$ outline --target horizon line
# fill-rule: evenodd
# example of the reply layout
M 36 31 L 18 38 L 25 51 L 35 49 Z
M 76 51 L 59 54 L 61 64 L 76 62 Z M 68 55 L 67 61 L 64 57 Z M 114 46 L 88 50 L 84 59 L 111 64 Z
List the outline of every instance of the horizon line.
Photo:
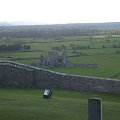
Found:
M 29 25 L 58 25 L 71 24 L 98 24 L 111 23 L 120 23 L 120 21 L 115 21 L 101 22 L 73 22 L 61 23 L 63 22 L 59 23 L 42 23 L 30 21 L 0 21 L 0 25 L 1 23 L 0 27 L 3 23 L 3 27 L 4 25 L 9 26 L 16 26 Z

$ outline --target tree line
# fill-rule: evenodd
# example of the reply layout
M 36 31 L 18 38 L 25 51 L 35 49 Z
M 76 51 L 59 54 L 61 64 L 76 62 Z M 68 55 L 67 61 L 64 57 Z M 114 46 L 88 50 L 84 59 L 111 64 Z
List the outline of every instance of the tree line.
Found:
M 8 26 L 0 27 L 0 38 L 6 37 L 19 38 L 45 38 L 65 36 L 88 36 L 101 35 L 105 34 L 106 30 L 103 25 L 101 28 L 100 25 L 96 25 L 96 26 L 92 24 L 88 25 L 89 24 L 67 24 L 65 25 L 39 25 L 23 26 Z M 112 34 L 120 34 L 120 29 L 109 29 L 109 32 Z
M 15 44 L 11 45 L 0 45 L 0 52 L 7 51 L 15 51 L 26 50 L 30 50 L 32 48 L 28 45 L 23 45 L 23 46 L 20 44 Z

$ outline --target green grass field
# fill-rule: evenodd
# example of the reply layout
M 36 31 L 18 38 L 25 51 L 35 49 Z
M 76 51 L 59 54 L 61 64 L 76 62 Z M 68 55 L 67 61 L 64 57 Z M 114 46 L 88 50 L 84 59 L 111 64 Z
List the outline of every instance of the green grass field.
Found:
M 118 94 L 98 93 L 93 93 L 75 92 L 63 91 L 53 90 L 53 99 L 48 100 L 42 98 L 43 90 L 35 89 L 13 89 L 3 88 L 5 89 L 0 88 L 0 120 L 88 120 L 88 110 L 87 112 L 88 106 L 88 99 L 92 97 L 94 97 L 101 98 L 103 102 L 103 120 L 120 120 L 120 95 Z
M 89 76 L 104 77 L 109 78 L 113 78 L 120 79 L 120 68 L 117 66 L 120 66 L 120 61 L 119 63 L 120 57 L 120 56 L 117 56 L 113 54 L 112 53 L 111 57 L 108 55 L 102 56 L 104 55 L 99 56 L 101 55 L 96 56 L 98 55 L 91 57 L 93 56 L 89 57 L 91 56 L 81 57 L 71 57 L 70 60 L 74 63 L 79 63 L 83 64 L 88 63 L 97 63 L 98 65 L 98 67 L 96 68 L 67 68 L 61 67 L 57 68 L 53 68 L 49 69 L 51 70 L 64 73 L 71 74 L 85 75 Z M 109 63 L 108 61 L 109 59 Z

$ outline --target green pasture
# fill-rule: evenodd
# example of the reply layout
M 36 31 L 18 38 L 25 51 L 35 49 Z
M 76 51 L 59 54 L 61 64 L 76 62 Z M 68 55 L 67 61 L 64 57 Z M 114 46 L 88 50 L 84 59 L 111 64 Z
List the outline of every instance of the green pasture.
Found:
M 32 51 L 34 52 L 12 52 L 0 53 L 0 56 L 6 57 L 10 58 L 8 57 L 15 58 L 39 58 L 41 54 L 41 52 L 36 52 Z
M 75 74 L 85 76 L 93 76 L 98 77 L 109 78 L 120 79 L 120 72 L 119 74 L 120 69 L 115 70 L 117 69 L 115 67 L 111 69 L 107 67 L 104 67 L 104 69 L 102 68 L 92 68 L 94 69 L 90 68 L 69 68 L 59 67 L 57 68 L 51 68 L 50 70 L 62 73 L 71 74 Z
M 65 46 L 68 48 L 65 50 L 60 50 L 59 53 L 61 53 L 65 51 L 68 56 L 68 59 L 70 63 L 84 64 L 89 64 L 93 63 L 94 64 L 98 64 L 98 67 L 94 69 L 95 68 L 66 68 L 62 67 L 50 68 L 52 70 L 64 73 L 73 74 L 85 75 L 90 76 L 104 77 L 108 77 L 113 78 L 120 79 L 120 53 L 120 48 L 114 48 L 112 47 L 113 45 L 120 46 L 120 35 L 112 35 L 112 38 L 111 36 L 110 41 L 106 42 L 105 34 L 100 36 L 92 36 L 92 39 L 90 39 L 90 36 L 69 36 L 58 38 L 32 38 L 11 38 L 10 40 L 6 40 L 0 39 L 0 45 L 5 45 L 21 43 L 23 45 L 27 45 L 31 46 L 31 50 L 29 51 L 24 51 L 4 52 L 0 52 L 0 59 L 5 59 L 10 60 L 17 61 L 21 63 L 28 64 L 38 63 L 41 54 L 47 54 L 48 52 L 53 50 L 52 47 L 57 47 L 55 46 L 62 47 L 60 46 Z M 91 48 L 89 49 L 78 49 L 77 51 L 78 53 L 82 53 L 82 55 L 77 55 L 73 53 L 75 51 L 71 48 L 74 46 L 88 46 Z
M 61 91 L 53 90 L 53 99 L 48 100 L 42 98 L 43 90 L 35 89 L 10 89 L 4 88 L 6 89 L 0 89 L 0 120 L 88 120 L 88 99 L 92 97 L 100 98 L 102 99 L 103 107 L 103 120 L 119 120 L 120 118 L 120 95 L 118 94 L 98 93 L 91 93 L 77 92 Z
M 52 68 L 49 70 L 51 70 L 63 73 L 72 74 L 84 75 L 89 76 L 104 77 L 109 78 L 113 78 L 120 79 L 120 67 L 117 66 L 120 66 L 120 61 L 119 63 L 120 57 L 119 55 L 110 54 L 112 55 L 107 54 L 109 55 L 106 55 L 102 56 L 104 55 L 99 56 L 101 55 L 95 56 L 97 55 L 93 56 L 77 57 L 70 57 L 70 61 L 73 63 L 86 64 L 96 63 L 98 65 L 97 68 L 63 68 L 65 67 Z M 109 59 L 109 63 L 108 61 Z
M 15 61 L 23 64 L 32 65 L 35 63 L 38 63 L 38 65 L 40 61 L 39 58 L 33 59 L 29 58 L 31 59 L 28 59 L 24 60 L 26 59 L 22 60 L 17 60 Z

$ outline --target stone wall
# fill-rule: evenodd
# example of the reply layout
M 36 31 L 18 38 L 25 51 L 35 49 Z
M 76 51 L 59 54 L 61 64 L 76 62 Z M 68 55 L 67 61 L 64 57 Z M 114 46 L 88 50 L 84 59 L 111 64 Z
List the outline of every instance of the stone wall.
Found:
M 15 87 L 28 88 L 32 87 L 39 88 L 52 88 L 66 90 L 79 91 L 98 92 L 107 92 L 120 93 L 120 80 L 111 79 L 105 78 L 92 77 L 76 75 L 62 74 L 39 68 L 29 66 L 22 64 L 17 63 L 8 61 L 0 61 L 0 87 Z

